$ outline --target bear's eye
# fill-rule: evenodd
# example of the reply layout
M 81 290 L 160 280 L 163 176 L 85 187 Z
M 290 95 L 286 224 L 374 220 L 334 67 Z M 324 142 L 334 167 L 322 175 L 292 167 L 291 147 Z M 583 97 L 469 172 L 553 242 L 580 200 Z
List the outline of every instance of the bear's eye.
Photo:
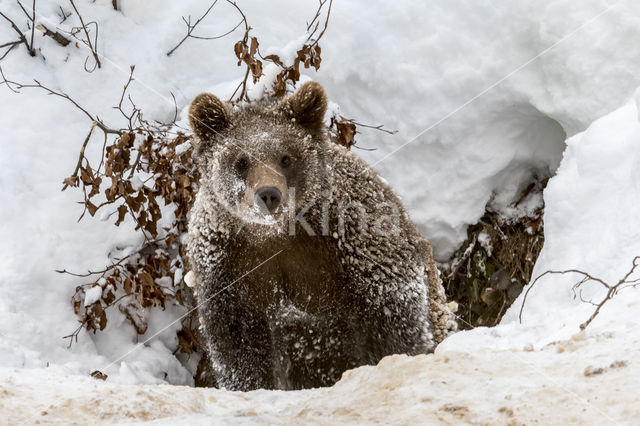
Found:
M 291 160 L 290 156 L 286 155 L 284 155 L 281 159 L 280 163 L 283 168 L 288 168 L 291 164 Z
M 246 158 L 242 157 L 238 159 L 235 164 L 236 169 L 240 172 L 246 171 L 249 165 L 248 161 Z

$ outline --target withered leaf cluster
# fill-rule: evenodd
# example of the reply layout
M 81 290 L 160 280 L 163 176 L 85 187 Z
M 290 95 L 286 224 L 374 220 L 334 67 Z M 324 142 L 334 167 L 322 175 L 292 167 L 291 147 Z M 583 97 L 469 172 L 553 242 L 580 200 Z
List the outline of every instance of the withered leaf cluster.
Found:
M 275 96 L 283 96 L 286 92 L 286 83 L 289 81 L 294 84 L 300 80 L 300 66 L 302 64 L 306 68 L 314 67 L 316 71 L 319 69 L 321 61 L 321 48 L 317 43 L 305 44 L 297 52 L 297 54 L 291 66 L 285 66 L 279 56 L 274 54 L 266 56 L 264 59 L 273 62 L 283 69 L 277 74 L 275 83 L 273 88 Z
M 330 130 L 331 139 L 336 143 L 349 149 L 355 144 L 356 126 L 353 121 L 342 116 L 337 116 L 331 117 Z
M 256 37 L 251 37 L 248 46 L 246 36 L 244 39 L 239 41 L 234 45 L 234 49 L 236 56 L 238 59 L 238 67 L 243 63 L 245 63 L 251 72 L 253 78 L 253 82 L 257 83 L 262 75 L 262 62 L 255 58 L 258 48 L 259 43 Z
M 72 299 L 74 311 L 80 318 L 81 325 L 77 331 L 68 337 L 75 338 L 82 327 L 94 332 L 104 329 L 108 324 L 107 309 L 115 305 L 140 335 L 147 331 L 145 309 L 151 307 L 164 308 L 170 300 L 183 305 L 181 282 L 184 269 L 182 258 L 183 250 L 180 239 L 187 229 L 187 213 L 194 202 L 199 176 L 192 157 L 193 150 L 188 136 L 178 133 L 174 138 L 166 138 L 164 133 L 127 131 L 104 148 L 103 168 L 94 169 L 86 158 L 76 174 L 63 180 L 65 184 L 82 188 L 85 195 L 83 203 L 92 217 L 100 210 L 107 210 L 107 217 L 114 218 L 114 225 L 118 226 L 130 219 L 146 241 L 139 250 L 119 259 L 103 270 L 83 275 L 92 278 L 90 282 L 77 287 Z M 101 298 L 88 306 L 84 306 L 86 291 L 95 286 L 101 286 Z M 182 339 L 189 338 L 194 334 L 188 331 Z M 99 203 L 93 199 L 104 200 Z

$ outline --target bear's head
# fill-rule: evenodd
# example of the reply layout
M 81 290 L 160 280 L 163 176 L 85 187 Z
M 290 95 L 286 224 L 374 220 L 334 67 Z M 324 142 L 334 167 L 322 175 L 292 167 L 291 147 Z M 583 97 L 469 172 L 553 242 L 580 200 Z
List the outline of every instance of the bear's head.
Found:
M 324 151 L 327 139 L 323 131 L 323 121 L 327 106 L 327 97 L 322 86 L 312 81 L 302 85 L 296 93 L 280 101 L 265 101 L 240 107 L 223 102 L 214 95 L 206 93 L 200 94 L 192 101 L 189 112 L 189 121 L 196 137 L 195 159 L 201 174 L 201 187 L 221 206 L 245 223 L 286 231 L 290 215 L 317 201 L 326 188 Z

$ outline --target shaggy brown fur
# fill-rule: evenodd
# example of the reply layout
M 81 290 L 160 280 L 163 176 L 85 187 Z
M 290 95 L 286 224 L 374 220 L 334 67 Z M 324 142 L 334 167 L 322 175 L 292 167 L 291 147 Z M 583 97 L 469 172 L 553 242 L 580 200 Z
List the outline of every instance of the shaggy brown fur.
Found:
M 447 307 L 429 243 L 421 237 L 396 196 L 363 161 L 349 151 L 330 142 L 322 129 L 327 100 L 321 85 L 307 82 L 292 96 L 280 102 L 265 102 L 233 110 L 210 94 L 199 95 L 190 108 L 190 121 L 197 138 L 197 160 L 202 176 L 198 196 L 190 216 L 188 253 L 195 276 L 201 328 L 218 385 L 231 389 L 296 389 L 332 385 L 345 370 L 361 365 L 377 363 L 384 356 L 396 353 L 418 354 L 430 352 L 456 325 Z M 281 202 L 267 211 L 260 201 L 260 191 L 266 187 Z

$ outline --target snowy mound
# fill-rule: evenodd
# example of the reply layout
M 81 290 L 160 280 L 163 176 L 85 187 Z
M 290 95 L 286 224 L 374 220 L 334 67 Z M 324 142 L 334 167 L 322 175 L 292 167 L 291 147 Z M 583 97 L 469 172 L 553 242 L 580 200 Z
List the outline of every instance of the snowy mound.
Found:
M 567 140 L 567 148 L 556 176 L 551 179 L 544 194 L 545 204 L 545 245 L 538 259 L 533 276 L 537 277 L 547 271 L 560 271 L 573 269 L 584 272 L 610 286 L 615 286 L 632 270 L 634 258 L 640 254 L 640 225 L 636 213 L 640 207 L 640 174 L 637 165 L 640 160 L 640 91 L 621 108 L 597 120 L 585 131 Z M 507 348 L 540 347 L 556 340 L 570 338 L 596 310 L 596 305 L 607 299 L 608 288 L 592 279 L 574 290 L 574 286 L 582 280 L 583 274 L 573 273 L 545 275 L 514 302 L 499 326 L 491 329 L 482 328 L 452 336 L 439 347 L 438 351 L 459 350 L 471 351 L 480 346 Z M 590 330 L 606 332 L 617 331 L 621 340 L 640 324 L 636 313 L 640 303 L 640 291 L 634 285 L 640 277 L 640 271 L 636 271 L 625 279 L 629 284 L 622 284 L 616 294 L 603 305 L 598 315 L 589 326 Z
M 624 354 L 636 353 L 640 348 L 640 340 L 618 342 L 612 354 L 609 345 L 613 342 L 609 335 L 596 335 L 589 338 L 579 335 L 570 340 L 557 342 L 538 351 L 506 350 L 482 350 L 472 354 L 456 353 L 414 357 L 392 356 L 384 359 L 375 367 L 363 367 L 347 372 L 335 387 L 293 392 L 256 391 L 245 393 L 167 385 L 141 385 L 136 387 L 98 382 L 89 378 L 42 375 L 42 370 L 24 370 L 0 375 L 0 390 L 3 394 L 4 417 L 9 424 L 22 421 L 52 424 L 124 423 L 146 421 L 155 424 L 340 424 L 346 423 L 367 424 L 382 422 L 396 424 L 530 424 L 623 424 L 640 416 L 636 395 L 639 371 Z

